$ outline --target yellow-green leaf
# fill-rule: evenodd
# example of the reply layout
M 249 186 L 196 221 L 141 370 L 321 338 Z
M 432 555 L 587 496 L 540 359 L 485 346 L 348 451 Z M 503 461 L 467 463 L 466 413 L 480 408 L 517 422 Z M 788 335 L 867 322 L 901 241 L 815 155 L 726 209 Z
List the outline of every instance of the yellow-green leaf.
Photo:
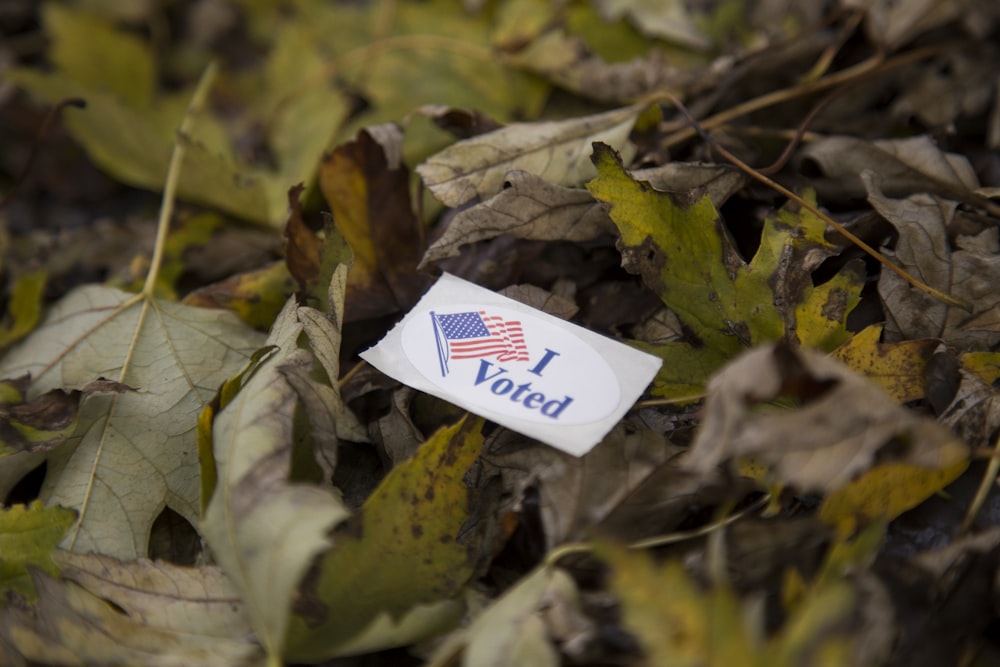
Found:
M 44 507 L 39 500 L 29 506 L 19 505 L 0 508 L 0 590 L 17 592 L 31 600 L 36 596 L 28 567 L 33 567 L 53 575 L 59 570 L 52 558 L 53 551 L 75 521 L 76 512 L 56 506 Z
M 385 635 L 367 638 L 367 649 L 384 648 L 414 641 L 422 635 L 447 628 L 433 626 L 419 628 L 415 637 L 408 628 L 385 624 L 387 619 L 402 619 L 417 606 L 451 601 L 473 573 L 476 547 L 462 543 L 460 532 L 470 516 L 469 491 L 462 478 L 480 452 L 482 419 L 464 419 L 454 426 L 440 430 L 421 446 L 414 458 L 393 469 L 363 506 L 359 514 L 341 526 L 332 535 L 334 546 L 316 564 L 298 594 L 285 655 L 295 661 L 317 661 L 343 652 L 350 643 L 374 624 L 383 624 Z M 444 612 L 437 622 L 458 621 L 453 613 Z
M 679 318 L 684 326 L 685 344 L 699 359 L 696 365 L 711 374 L 719 364 L 749 346 L 780 339 L 829 351 L 849 338 L 845 317 L 859 300 L 863 276 L 858 266 L 849 265 L 825 284 L 813 286 L 810 272 L 838 249 L 824 238 L 825 222 L 807 211 L 783 210 L 766 220 L 758 250 L 749 263 L 740 256 L 710 196 L 697 189 L 683 192 L 661 192 L 630 176 L 611 147 L 596 144 L 593 159 L 599 175 L 586 186 L 597 199 L 609 205 L 609 212 L 621 235 L 619 247 L 625 269 L 642 275 L 644 281 Z M 691 385 L 704 382 L 708 375 L 693 368 L 676 384 L 667 376 L 658 378 L 654 390 L 658 395 L 679 396 L 691 393 Z M 677 342 L 665 347 L 664 373 L 670 373 Z
M 46 271 L 40 270 L 28 273 L 17 278 L 11 287 L 7 311 L 0 322 L 0 350 L 4 349 L 25 336 L 36 326 L 41 314 L 43 294 L 48 275 Z

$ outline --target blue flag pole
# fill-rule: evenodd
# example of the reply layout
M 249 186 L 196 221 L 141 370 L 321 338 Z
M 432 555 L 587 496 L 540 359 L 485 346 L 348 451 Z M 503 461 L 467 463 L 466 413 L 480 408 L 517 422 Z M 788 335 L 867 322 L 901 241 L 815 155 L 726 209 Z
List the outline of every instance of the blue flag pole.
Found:
M 447 359 L 447 339 L 443 344 L 441 339 L 440 326 L 437 317 L 433 311 L 430 312 L 434 332 L 442 377 L 446 377 L 448 373 Z

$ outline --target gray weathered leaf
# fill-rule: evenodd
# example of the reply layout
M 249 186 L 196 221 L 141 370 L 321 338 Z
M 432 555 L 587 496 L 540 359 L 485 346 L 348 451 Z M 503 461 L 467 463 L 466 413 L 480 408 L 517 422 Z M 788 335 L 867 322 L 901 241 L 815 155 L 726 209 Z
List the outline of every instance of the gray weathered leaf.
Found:
M 448 206 L 457 207 L 478 197 L 489 197 L 500 191 L 508 172 L 512 170 L 524 170 L 554 184 L 569 186 L 579 185 L 596 175 L 589 158 L 592 142 L 601 141 L 630 156 L 631 152 L 628 136 L 643 106 L 635 105 L 595 115 L 560 121 L 510 124 L 498 130 L 460 141 L 432 156 L 417 167 L 417 171 L 437 198 Z
M 451 221 L 443 235 L 430 246 L 421 261 L 420 268 L 424 268 L 430 263 L 458 255 L 461 246 L 505 234 L 524 239 L 544 240 L 587 241 L 604 234 L 614 233 L 616 229 L 603 207 L 585 190 L 554 185 L 537 176 L 521 170 L 512 170 L 505 175 L 504 189 L 486 201 L 459 212 Z
M 953 249 L 947 231 L 957 208 L 958 203 L 926 193 L 914 194 L 904 199 L 890 199 L 881 193 L 876 175 L 867 171 L 862 177 L 869 191 L 868 199 L 877 212 L 895 227 L 899 235 L 894 249 L 883 249 L 884 254 L 923 282 L 943 292 L 963 300 L 973 307 L 972 313 L 945 303 L 915 288 L 892 271 L 882 271 L 879 281 L 879 292 L 883 300 L 887 319 L 885 333 L 888 340 L 938 338 L 961 350 L 991 348 L 1000 342 L 1000 293 L 996 289 L 1000 276 L 997 228 L 990 228 L 974 236 L 959 236 Z
M 13 660 L 30 660 L 32 664 L 75 665 L 81 667 L 111 667 L 121 665 L 156 665 L 160 667 L 211 667 L 216 665 L 255 667 L 264 664 L 264 653 L 252 634 L 238 594 L 217 567 L 185 568 L 166 563 L 143 560 L 124 562 L 105 556 L 62 553 L 56 553 L 66 580 L 57 580 L 37 571 L 33 573 L 40 600 L 29 609 L 9 604 L 0 610 L 0 655 L 11 665 Z M 16 653 L 4 655 L 5 649 Z
M 873 383 L 818 351 L 771 344 L 751 349 L 728 364 L 709 381 L 705 415 L 686 462 L 696 472 L 708 472 L 724 461 L 748 456 L 774 468 L 778 481 L 809 491 L 832 491 L 841 487 L 872 466 L 881 447 L 896 439 L 907 444 L 901 455 L 910 465 L 936 470 L 964 460 L 968 449 L 947 429 L 935 421 L 902 407 Z M 802 404 L 794 409 L 761 409 L 764 405 L 789 394 Z
M 232 312 L 194 308 L 173 303 L 137 300 L 135 295 L 109 288 L 90 286 L 75 290 L 54 306 L 38 330 L 6 354 L 0 365 L 0 378 L 32 374 L 31 397 L 54 388 L 79 388 L 100 377 L 118 380 L 136 389 L 122 394 L 91 396 L 82 404 L 74 436 L 48 454 L 20 454 L 4 459 L 0 493 L 5 494 L 22 475 L 47 458 L 49 467 L 40 497 L 47 503 L 76 509 L 81 517 L 65 543 L 80 552 L 93 551 L 127 559 L 145 556 L 152 524 L 165 505 L 193 523 L 198 519 L 200 490 L 195 435 L 198 414 L 224 380 L 234 374 L 260 345 L 262 336 L 245 325 Z
M 882 190 L 889 196 L 903 196 L 916 192 L 928 191 L 942 194 L 971 192 L 978 187 L 978 180 L 972 167 L 963 155 L 942 152 L 928 136 L 920 136 L 903 139 L 870 141 L 848 136 L 833 136 L 822 139 L 803 148 L 795 161 L 801 167 L 811 161 L 824 175 L 812 181 L 820 194 L 832 198 L 863 198 L 867 192 L 860 174 L 867 169 L 876 172 L 882 180 Z
M 310 352 L 297 346 L 304 327 L 302 310 L 291 298 L 281 312 L 266 342 L 277 347 L 270 357 L 263 361 L 236 397 L 216 416 L 211 435 L 219 479 L 200 527 L 217 560 L 242 596 L 253 628 L 271 657 L 281 654 L 294 591 L 315 556 L 331 545 L 327 532 L 350 514 L 331 491 L 318 486 L 290 483 L 294 413 L 298 395 L 287 379 L 288 372 L 304 371 L 314 363 Z

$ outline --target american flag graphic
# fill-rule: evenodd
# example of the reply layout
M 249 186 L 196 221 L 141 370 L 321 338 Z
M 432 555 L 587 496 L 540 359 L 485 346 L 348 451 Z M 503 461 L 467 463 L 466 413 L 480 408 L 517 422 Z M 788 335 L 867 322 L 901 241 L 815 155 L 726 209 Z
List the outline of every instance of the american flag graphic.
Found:
M 529 357 L 520 320 L 505 320 L 501 317 L 490 315 L 485 311 L 469 311 L 465 312 L 441 315 L 431 312 L 437 344 L 442 376 L 448 375 L 448 361 L 455 360 L 488 357 L 495 356 L 499 362 L 514 361 L 528 361 Z

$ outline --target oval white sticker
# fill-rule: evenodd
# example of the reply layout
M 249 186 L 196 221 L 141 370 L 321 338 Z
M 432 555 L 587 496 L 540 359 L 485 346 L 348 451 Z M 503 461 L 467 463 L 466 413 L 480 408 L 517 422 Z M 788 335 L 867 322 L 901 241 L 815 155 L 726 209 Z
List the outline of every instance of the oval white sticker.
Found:
M 412 317 L 402 331 L 401 345 L 408 359 L 424 377 L 448 393 L 457 395 L 485 410 L 537 423 L 585 424 L 601 420 L 618 408 L 621 394 L 617 376 L 600 354 L 577 336 L 533 315 L 495 305 L 451 304 Z

